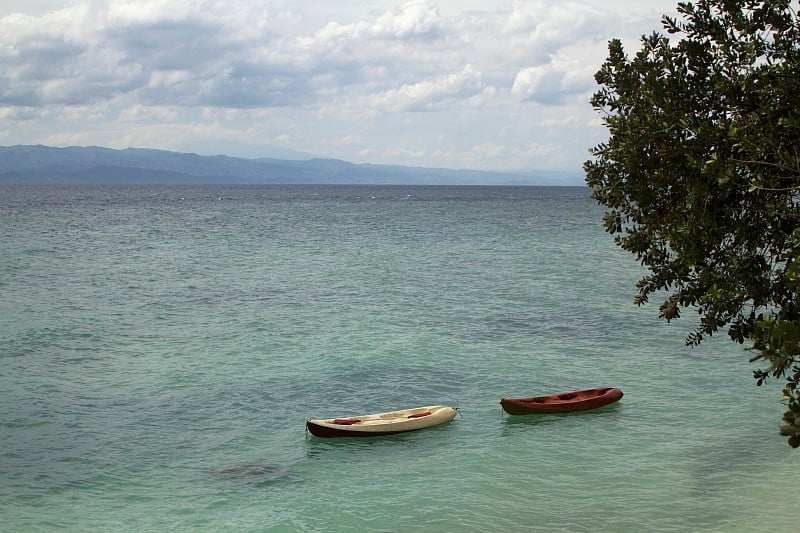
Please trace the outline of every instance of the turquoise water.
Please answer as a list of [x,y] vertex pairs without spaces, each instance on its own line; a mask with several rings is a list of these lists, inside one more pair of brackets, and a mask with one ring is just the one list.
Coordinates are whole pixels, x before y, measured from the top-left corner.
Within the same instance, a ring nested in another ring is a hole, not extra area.
[[[0,514],[3,531],[760,531],[788,531],[795,527],[793,509],[797,455],[776,432],[783,409],[775,384],[756,388],[746,353],[723,336],[693,350],[682,346],[693,315],[668,326],[655,318],[657,305],[637,309],[631,302],[639,267],[602,232],[601,212],[583,188],[192,186],[1,186],[0,191]],[[304,433],[305,419],[370,413],[431,404],[457,405],[461,415],[446,425],[419,432],[378,439],[318,439]],[[510,417],[502,413],[498,399],[609,385],[624,389],[623,401],[601,411],[564,416]]]

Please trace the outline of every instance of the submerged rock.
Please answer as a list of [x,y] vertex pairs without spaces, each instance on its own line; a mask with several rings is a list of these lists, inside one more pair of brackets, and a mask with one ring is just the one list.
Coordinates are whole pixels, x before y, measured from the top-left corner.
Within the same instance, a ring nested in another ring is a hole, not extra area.
[[261,463],[238,463],[208,468],[207,473],[216,477],[224,479],[237,480],[250,484],[263,484],[275,482],[284,479],[290,479],[294,474],[288,469],[277,465]]

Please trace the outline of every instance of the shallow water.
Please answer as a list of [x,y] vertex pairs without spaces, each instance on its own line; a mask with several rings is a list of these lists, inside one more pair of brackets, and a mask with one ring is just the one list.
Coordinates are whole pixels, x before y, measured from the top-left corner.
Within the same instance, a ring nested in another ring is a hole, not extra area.
[[[0,512],[4,530],[207,531],[783,531],[794,484],[796,456],[776,430],[782,411],[776,386],[756,388],[746,353],[722,336],[692,350],[682,346],[694,316],[669,325],[656,320],[657,305],[636,309],[630,302],[639,267],[602,232],[601,212],[583,188],[272,186],[1,186],[0,191],[0,391]],[[305,419],[370,413],[431,404],[457,405],[461,414],[448,424],[420,432],[376,439],[317,439],[304,433]],[[620,404],[595,412],[563,416],[509,417],[499,409],[500,396],[528,396],[612,384],[626,392]]]

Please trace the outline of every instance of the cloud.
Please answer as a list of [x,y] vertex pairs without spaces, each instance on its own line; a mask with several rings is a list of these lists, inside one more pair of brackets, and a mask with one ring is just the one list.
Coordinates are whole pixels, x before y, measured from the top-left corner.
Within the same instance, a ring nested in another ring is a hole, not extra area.
[[23,122],[33,120],[41,117],[41,111],[33,107],[21,106],[4,106],[0,108],[0,118],[8,121]]
[[560,90],[563,73],[555,69],[549,65],[538,67],[528,67],[518,72],[514,80],[512,87],[512,94],[519,96],[521,100],[525,101],[530,100],[537,100],[544,103],[551,101],[550,95],[556,95],[556,98],[560,98]]
[[594,89],[593,78],[594,66],[587,67],[567,58],[558,58],[545,65],[524,68],[517,73],[511,88],[511,93],[516,96],[522,101],[531,101],[546,105],[563,105],[576,95],[585,100]]
[[401,5],[398,11],[387,11],[373,21],[363,20],[348,24],[341,24],[337,22],[330,22],[314,37],[323,41],[356,41],[375,38],[382,39],[435,39],[443,34],[446,23],[436,6],[425,0],[414,0]]
[[[329,4],[309,1],[187,0],[38,0],[28,3],[0,0],[0,51],[0,114],[3,130],[20,142],[42,142],[46,139],[118,146],[149,141],[155,146],[209,146],[209,139],[247,139],[250,147],[276,139],[284,146],[344,159],[381,158],[375,162],[439,166],[560,165],[572,155],[576,167],[602,130],[592,119],[587,99],[595,87],[592,76],[605,56],[608,38],[634,39],[659,27],[659,4],[674,9],[673,0],[654,0],[643,7],[639,2],[572,0],[556,3],[543,0],[518,0],[486,5],[478,0],[413,0],[408,2],[344,0]],[[564,116],[579,117],[582,127],[564,123],[557,129],[542,122]]]
[[144,106],[138,104],[123,110],[119,114],[119,120],[132,122],[147,121],[155,121],[162,122],[174,120],[178,117],[178,113],[174,110],[168,107],[148,106]]
[[8,32],[0,52],[0,64],[7,68],[0,76],[0,104],[17,105],[77,104],[115,98],[123,93],[150,105],[213,106],[240,108],[304,105],[334,101],[342,95],[376,95],[374,108],[394,112],[433,109],[436,103],[452,97],[470,98],[487,88],[509,83],[507,71],[524,60],[525,70],[517,69],[513,92],[527,100],[534,96],[534,89],[559,89],[558,75],[569,76],[568,71],[547,65],[555,51],[576,39],[564,27],[577,31],[591,27],[586,8],[572,2],[565,8],[546,2],[516,2],[508,13],[446,18],[432,1],[413,0],[373,17],[347,22],[331,21],[310,34],[297,34],[283,23],[294,17],[274,10],[256,10],[242,2],[193,2],[153,0],[134,2],[112,1],[105,10],[93,12],[85,6],[56,11],[41,17],[6,17],[0,21],[0,32],[16,26],[17,32]]
[[402,39],[414,37],[436,38],[444,27],[443,20],[438,9],[424,0],[407,2],[403,5],[399,13],[388,12],[379,17],[373,27],[377,35],[384,35]]
[[481,74],[470,65],[466,65],[461,71],[440,76],[432,80],[426,80],[411,84],[406,84],[396,89],[389,90],[377,95],[374,99],[375,108],[392,112],[413,111],[432,109],[439,103],[447,99],[469,97],[480,93],[484,88],[481,78]]

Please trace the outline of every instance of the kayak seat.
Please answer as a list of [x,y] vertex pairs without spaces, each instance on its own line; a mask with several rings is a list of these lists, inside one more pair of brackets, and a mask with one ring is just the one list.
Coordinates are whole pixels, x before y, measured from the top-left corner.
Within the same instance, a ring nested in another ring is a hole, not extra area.
[[407,417],[408,418],[412,419],[415,418],[420,418],[426,416],[428,416],[432,414],[431,412],[424,412],[422,413],[412,414]]
[[338,419],[334,419],[333,423],[335,424],[342,425],[351,425],[359,422],[362,420],[355,418],[348,418],[340,419],[342,418]]

